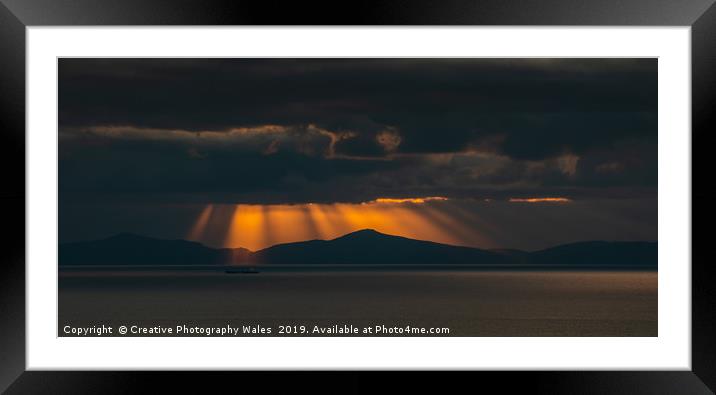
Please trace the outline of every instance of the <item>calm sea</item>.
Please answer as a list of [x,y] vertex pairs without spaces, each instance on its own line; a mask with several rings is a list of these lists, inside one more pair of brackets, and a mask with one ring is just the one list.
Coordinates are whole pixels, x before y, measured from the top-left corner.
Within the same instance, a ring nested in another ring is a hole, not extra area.
[[[524,267],[476,269],[458,265],[449,266],[413,267],[261,267],[259,274],[225,273],[223,268],[103,268],[61,269],[59,277],[59,336],[65,336],[63,329],[66,325],[77,327],[112,326],[115,332],[119,326],[153,328],[198,327],[271,328],[270,336],[291,335],[311,334],[315,327],[334,330],[338,327],[373,328],[448,328],[449,332],[438,336],[657,336],[657,271],[593,270],[566,271],[547,267],[527,271]],[[280,327],[297,327],[299,333],[279,334]],[[383,333],[378,335],[404,335],[408,332]],[[201,333],[185,335],[206,336]]]

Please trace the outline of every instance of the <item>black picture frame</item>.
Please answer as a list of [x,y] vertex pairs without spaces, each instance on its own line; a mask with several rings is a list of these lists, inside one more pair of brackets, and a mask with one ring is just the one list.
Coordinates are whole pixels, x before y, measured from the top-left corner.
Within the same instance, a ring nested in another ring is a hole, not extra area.
[[0,0],[0,147],[2,222],[6,231],[0,252],[0,390],[11,394],[42,393],[100,394],[160,392],[205,392],[213,387],[218,392],[223,384],[244,388],[254,382],[271,394],[277,385],[291,390],[307,384],[316,392],[367,392],[377,389],[376,379],[385,379],[387,373],[337,372],[331,380],[318,379],[315,372],[284,372],[279,379],[276,372],[69,372],[25,371],[25,28],[31,26],[123,25],[522,25],[691,26],[692,82],[692,371],[554,372],[484,372],[452,373],[438,381],[431,375],[401,372],[391,375],[388,383],[381,384],[381,389],[404,393],[408,387],[446,390],[457,379],[466,379],[479,388],[500,388],[507,392],[518,389],[555,394],[564,393],[696,394],[713,392],[716,387],[716,293],[705,248],[709,232],[695,230],[700,224],[704,229],[713,222],[713,198],[707,190],[710,170],[707,155],[713,146],[714,114],[712,110],[716,93],[716,7],[713,0],[670,1],[666,0],[584,0],[398,1],[326,2],[312,1],[276,3],[267,1],[149,0]]

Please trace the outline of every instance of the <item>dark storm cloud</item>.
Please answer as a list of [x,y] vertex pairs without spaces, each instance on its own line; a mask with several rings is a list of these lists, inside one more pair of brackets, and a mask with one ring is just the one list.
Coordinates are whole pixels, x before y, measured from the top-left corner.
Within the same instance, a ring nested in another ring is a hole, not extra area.
[[653,59],[146,59],[60,59],[59,66],[60,186],[64,193],[179,194],[202,200],[301,202],[306,201],[362,201],[381,196],[412,195],[478,197],[565,193],[576,196],[641,194],[656,186],[657,96],[657,61]]

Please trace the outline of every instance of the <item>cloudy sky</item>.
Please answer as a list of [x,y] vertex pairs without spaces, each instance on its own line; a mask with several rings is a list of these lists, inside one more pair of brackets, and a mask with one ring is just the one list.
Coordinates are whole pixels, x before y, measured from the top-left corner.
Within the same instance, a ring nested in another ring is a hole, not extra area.
[[651,59],[60,59],[59,64],[59,135],[60,241],[94,239],[125,231],[158,237],[195,239],[208,245],[259,248],[279,242],[332,237],[364,226],[416,238],[489,248],[536,249],[578,240],[657,240],[657,60]]

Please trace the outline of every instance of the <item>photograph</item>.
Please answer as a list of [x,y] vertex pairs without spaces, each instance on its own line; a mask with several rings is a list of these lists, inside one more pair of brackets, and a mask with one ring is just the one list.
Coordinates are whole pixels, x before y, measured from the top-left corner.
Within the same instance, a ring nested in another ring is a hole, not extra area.
[[260,388],[262,392],[363,393],[449,392],[451,388],[499,388],[503,393],[570,394],[713,394],[716,387],[716,321],[712,265],[702,256],[714,205],[704,183],[710,169],[705,152],[713,147],[716,88],[716,0],[652,2],[642,0],[570,1],[387,1],[346,4],[201,1],[0,0],[0,117],[6,233],[0,279],[0,394],[58,394],[199,393],[216,388]]
[[339,58],[57,58],[58,99],[58,308],[57,336],[274,336],[585,337],[658,337],[658,58]]

